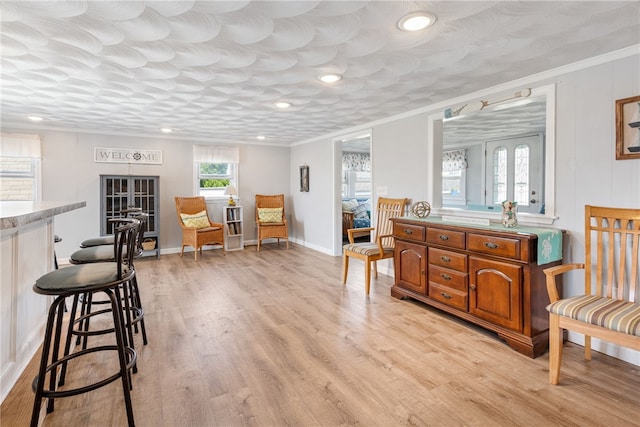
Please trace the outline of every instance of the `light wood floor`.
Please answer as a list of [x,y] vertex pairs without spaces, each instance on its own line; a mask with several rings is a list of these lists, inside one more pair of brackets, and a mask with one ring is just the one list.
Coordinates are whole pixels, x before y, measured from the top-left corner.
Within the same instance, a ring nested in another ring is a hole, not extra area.
[[[146,316],[149,344],[143,347],[138,335],[139,372],[133,376],[132,398],[137,426],[427,426],[640,426],[640,368],[596,352],[591,362],[582,361],[582,347],[570,343],[566,344],[560,386],[548,384],[548,355],[533,360],[516,353],[494,335],[414,302],[390,298],[391,277],[381,275],[373,284],[369,299],[364,294],[362,263],[353,260],[347,286],[340,284],[341,260],[295,245],[288,250],[267,244],[258,254],[253,246],[239,252],[206,251],[197,264],[191,256],[163,255],[161,260],[145,259],[136,262]],[[44,418],[43,426],[125,426],[126,420],[120,382],[84,395],[56,400],[56,410]],[[34,374],[31,366],[2,405],[1,427],[28,425],[33,399],[30,384]],[[103,375],[110,362],[97,357],[70,367],[70,378],[83,381]]]

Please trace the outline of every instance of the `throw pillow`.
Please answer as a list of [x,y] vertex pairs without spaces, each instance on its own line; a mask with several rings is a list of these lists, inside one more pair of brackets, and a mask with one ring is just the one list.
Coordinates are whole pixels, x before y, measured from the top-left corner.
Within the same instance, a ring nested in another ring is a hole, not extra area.
[[362,203],[357,206],[354,210],[354,217],[357,218],[368,218],[368,213],[367,215],[368,208],[366,204]]
[[282,223],[282,208],[258,208],[258,218],[260,222],[271,223]]
[[345,212],[353,212],[356,207],[358,206],[358,202],[355,198],[351,200],[343,201],[342,204],[342,211]]
[[204,210],[195,214],[187,214],[181,213],[180,215],[183,222],[186,227],[194,227],[198,229],[209,227],[210,225],[209,219],[206,211]]

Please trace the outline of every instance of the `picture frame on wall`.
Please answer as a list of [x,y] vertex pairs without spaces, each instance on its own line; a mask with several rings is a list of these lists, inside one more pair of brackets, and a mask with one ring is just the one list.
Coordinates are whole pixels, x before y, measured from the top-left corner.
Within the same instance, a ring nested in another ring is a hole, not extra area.
[[305,165],[304,166],[300,166],[300,191],[303,192],[309,192],[309,166]]
[[622,99],[616,101],[616,160],[633,159],[640,159],[640,95]]

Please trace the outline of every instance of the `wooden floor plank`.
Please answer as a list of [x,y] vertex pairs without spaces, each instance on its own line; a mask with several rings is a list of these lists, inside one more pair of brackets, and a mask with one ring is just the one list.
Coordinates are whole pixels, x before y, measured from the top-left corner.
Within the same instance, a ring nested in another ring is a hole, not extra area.
[[[416,302],[395,300],[389,296],[393,278],[382,275],[372,282],[370,297],[364,294],[362,263],[353,261],[346,286],[341,284],[341,260],[294,244],[289,250],[265,244],[259,253],[253,248],[235,252],[206,251],[197,264],[191,256],[163,255],[160,260],[144,258],[136,263],[144,306],[149,345],[143,346],[139,335],[135,337],[139,371],[133,375],[132,397],[137,425],[153,427],[200,426],[437,426],[551,426],[640,426],[640,367],[595,352],[591,362],[584,362],[580,345],[566,343],[560,385],[548,384],[548,355],[531,360],[512,350],[494,334]],[[43,426],[126,426],[121,384],[117,382],[85,395],[56,400],[56,410],[41,421]],[[32,362],[1,406],[0,423],[3,427],[28,425],[34,396],[30,386],[37,360]],[[106,356],[98,355],[81,360],[69,373],[69,385],[105,375],[114,365]]]

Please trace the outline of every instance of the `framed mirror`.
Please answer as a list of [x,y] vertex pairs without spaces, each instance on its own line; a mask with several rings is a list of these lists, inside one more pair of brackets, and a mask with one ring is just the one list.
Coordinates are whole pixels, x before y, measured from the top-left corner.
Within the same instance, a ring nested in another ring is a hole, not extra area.
[[552,224],[554,219],[555,123],[555,85],[541,87],[508,94],[498,94],[486,97],[497,101],[463,101],[459,106],[429,117],[429,129],[433,169],[431,195],[436,212],[445,215],[498,219],[501,201],[517,199],[521,221],[536,224]]

